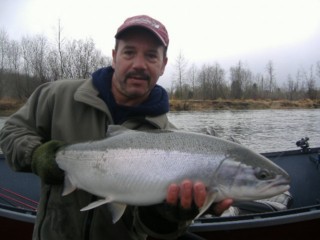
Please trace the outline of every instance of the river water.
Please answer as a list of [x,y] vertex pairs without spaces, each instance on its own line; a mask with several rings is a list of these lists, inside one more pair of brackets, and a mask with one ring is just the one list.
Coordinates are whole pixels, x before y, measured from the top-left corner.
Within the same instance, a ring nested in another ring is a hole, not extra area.
[[[172,112],[168,115],[171,122],[179,129],[194,132],[202,132],[206,128],[213,128],[221,137],[233,137],[244,145],[249,147],[258,152],[265,152],[287,150],[297,149],[296,142],[304,137],[310,137],[309,143],[311,147],[320,147],[320,109],[282,110],[267,110],[229,110],[197,111]],[[0,117],[0,130],[6,119],[5,117]]]
[[221,136],[234,138],[244,145],[249,147],[258,152],[266,152],[297,149],[296,142],[302,138],[307,136],[311,147],[320,147],[320,109],[304,110],[267,110],[229,110],[198,112],[174,112],[169,114],[170,120],[180,129],[196,132],[202,132],[204,128],[212,128]]

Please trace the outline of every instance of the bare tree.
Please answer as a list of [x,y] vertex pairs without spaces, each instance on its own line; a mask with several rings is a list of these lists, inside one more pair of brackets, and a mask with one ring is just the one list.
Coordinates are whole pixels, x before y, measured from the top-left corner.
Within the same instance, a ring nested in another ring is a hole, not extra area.
[[304,77],[304,69],[299,69],[301,70],[297,70],[295,78],[294,88],[295,90],[294,100],[296,100],[305,97],[305,93],[304,95],[305,89],[305,82],[303,81]]
[[218,63],[213,64],[215,65],[210,66],[209,71],[209,79],[210,95],[210,99],[216,99],[223,96],[223,92],[225,79],[225,72],[220,66]]
[[95,47],[92,39],[87,39],[86,41],[80,40],[72,40],[74,41],[68,43],[66,47],[65,65],[66,67],[66,77],[69,78],[86,78],[90,76],[91,70],[90,65],[94,56],[94,53]]
[[287,94],[287,98],[290,100],[294,100],[295,97],[297,92],[297,87],[298,87],[294,81],[291,75],[289,74],[287,78],[287,82],[285,87],[286,89]]
[[269,97],[273,96],[272,95],[273,90],[275,87],[275,71],[273,62],[271,60],[267,63],[266,67],[267,77],[269,82],[268,87]]
[[36,36],[31,38],[29,37],[23,37],[21,42],[23,58],[24,60],[24,68],[25,74],[32,76],[36,78],[41,82],[45,82],[48,81],[47,76],[47,68],[46,63],[47,51],[48,47],[47,40],[44,36],[40,35],[36,35]]
[[62,79],[63,77],[61,70],[61,64],[59,54],[60,53],[55,50],[52,50],[48,52],[47,57],[48,78],[51,81],[55,81],[59,79]]
[[103,67],[108,66],[112,64],[112,59],[109,57],[104,56],[100,50],[95,49],[93,53],[93,56],[90,63],[90,72],[92,72],[97,69]]
[[209,72],[210,66],[209,66],[205,64],[203,65],[202,65],[201,69],[198,74],[198,80],[200,88],[200,94],[201,98],[205,100],[210,98],[209,81],[210,83],[209,76]]
[[21,57],[21,50],[20,46],[18,42],[14,40],[11,40],[8,46],[7,52],[8,54],[7,58],[8,60],[8,67],[10,71],[10,72],[19,73],[20,73]]
[[231,97],[236,99],[240,99],[244,97],[244,93],[246,89],[246,88],[251,82],[252,78],[252,74],[250,70],[243,67],[243,65],[240,60],[238,64],[238,65],[230,68],[231,89]]
[[317,97],[316,80],[313,69],[313,64],[312,66],[311,64],[310,69],[308,74],[305,70],[304,72],[304,76],[306,84],[307,92],[306,91],[306,96],[311,99],[316,99]]
[[221,68],[221,66],[217,63],[216,63],[212,65],[208,65],[204,64],[200,70],[199,69],[198,78],[199,92],[201,96],[201,98],[206,99],[210,99],[225,98],[227,94],[227,86],[225,78],[225,70]]
[[194,96],[195,92],[196,80],[197,72],[197,68],[195,64],[192,64],[188,71],[188,80],[191,85],[192,97]]
[[255,82],[257,89],[256,87],[256,91],[257,91],[255,96],[252,97],[254,98],[259,98],[264,99],[265,95],[264,93],[265,89],[264,90],[265,86],[265,80],[263,74],[259,73],[254,76],[254,84]]
[[3,73],[4,69],[5,71],[6,65],[7,49],[9,44],[9,40],[8,35],[6,31],[2,29],[0,29],[0,73]]
[[186,76],[187,66],[188,64],[186,59],[181,51],[180,52],[176,59],[175,66],[175,77],[177,84],[177,90],[178,98],[183,98],[183,84],[185,84],[186,80]]
[[320,62],[319,60],[316,64],[316,74],[320,80]]
[[65,41],[66,40],[62,37],[63,27],[62,29],[60,18],[58,21],[57,37],[56,42],[57,40],[57,46],[58,54],[51,52],[51,57],[55,55],[58,57],[59,61],[52,61],[55,59],[51,59],[51,63],[54,62],[59,66],[59,72],[55,71],[54,70],[56,77],[55,75],[55,79],[60,79],[64,77],[64,71],[65,73],[64,66],[64,61],[63,56],[64,58],[63,45]]

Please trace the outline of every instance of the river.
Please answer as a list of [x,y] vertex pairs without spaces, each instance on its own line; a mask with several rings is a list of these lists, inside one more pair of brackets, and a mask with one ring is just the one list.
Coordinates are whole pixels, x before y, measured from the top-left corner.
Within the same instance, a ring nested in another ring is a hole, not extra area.
[[307,136],[311,147],[320,147],[320,109],[278,110],[267,110],[229,110],[198,112],[176,112],[168,114],[170,119],[179,129],[196,132],[202,132],[203,128],[210,127],[214,129],[220,136],[229,137],[231,136],[243,144],[253,149],[258,152],[266,152],[297,149],[296,142],[302,138]]
[[[194,132],[203,132],[203,128],[213,128],[220,136],[227,137],[231,136],[244,145],[258,152],[265,152],[287,150],[297,149],[296,142],[304,137],[310,137],[309,143],[311,147],[320,147],[320,109],[278,110],[267,110],[229,110],[197,111],[172,112],[168,115],[171,122],[179,129]],[[2,127],[6,118],[0,116],[0,129]]]

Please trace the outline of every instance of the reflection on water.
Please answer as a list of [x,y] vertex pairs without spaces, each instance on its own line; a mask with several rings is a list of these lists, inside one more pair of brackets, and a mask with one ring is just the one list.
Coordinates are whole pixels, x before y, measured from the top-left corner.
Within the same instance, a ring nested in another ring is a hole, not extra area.
[[[197,112],[173,112],[169,113],[169,120],[173,123],[180,129],[196,132],[202,132],[203,128],[212,127],[220,136],[232,136],[243,144],[253,149],[258,152],[265,152],[286,150],[297,149],[295,142],[306,136],[310,138],[309,142],[311,147],[320,147],[320,109],[306,110],[239,110],[231,111],[227,110],[219,111]],[[6,118],[0,116],[0,130]]]
[[170,112],[169,117],[170,121],[174,123],[179,129],[196,132],[202,132],[204,127],[212,127],[220,136],[232,136],[243,144],[253,149],[258,152],[266,152],[297,149],[295,142],[306,136],[310,138],[309,142],[311,147],[320,147],[320,109],[306,110],[238,110],[232,111],[228,110],[203,112]]

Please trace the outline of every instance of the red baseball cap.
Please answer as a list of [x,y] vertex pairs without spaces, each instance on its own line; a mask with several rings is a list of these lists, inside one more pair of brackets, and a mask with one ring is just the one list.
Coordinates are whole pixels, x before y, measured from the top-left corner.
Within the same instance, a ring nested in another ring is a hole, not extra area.
[[121,33],[132,27],[140,27],[145,28],[151,31],[161,42],[165,47],[167,47],[169,43],[169,39],[167,31],[164,25],[160,22],[146,15],[138,15],[126,19],[123,24],[119,27],[115,36],[115,38],[118,38]]

